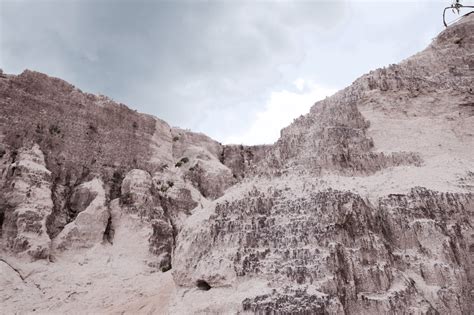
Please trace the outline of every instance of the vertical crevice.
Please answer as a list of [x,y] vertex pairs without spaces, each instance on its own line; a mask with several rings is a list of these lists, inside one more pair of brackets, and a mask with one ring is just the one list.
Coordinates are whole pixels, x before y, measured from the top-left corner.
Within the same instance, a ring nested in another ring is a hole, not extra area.
[[160,195],[158,195],[161,207],[163,208],[163,213],[165,217],[170,225],[172,229],[172,250],[174,250],[176,243],[177,233],[177,229],[174,222],[173,221],[168,208],[168,203],[169,201],[164,197]]
[[51,191],[51,198],[53,202],[53,208],[51,214],[47,217],[46,224],[47,232],[50,238],[51,239],[55,238],[63,229],[65,225],[71,222],[75,217],[70,211],[70,201],[73,191],[73,187],[69,187],[68,185],[64,185],[58,184],[59,180],[58,178],[53,181]]
[[104,230],[103,240],[104,242],[108,242],[109,244],[113,244],[113,242],[115,231],[114,226],[113,228],[112,216],[109,211],[109,216],[105,231]]
[[5,260],[1,258],[0,257],[0,261],[4,263],[12,269],[20,278],[24,283],[25,281],[25,277],[21,274],[20,270],[14,267],[9,263]]
[[0,238],[2,238],[2,234],[3,228],[4,217],[5,207],[6,207],[4,203],[0,200]]
[[115,170],[110,181],[109,195],[111,200],[122,197],[121,196],[121,188],[124,177],[125,170],[121,169],[116,169],[118,170]]
[[170,270],[172,267],[172,255],[175,249],[176,244],[177,232],[177,228],[170,214],[170,212],[168,206],[168,200],[160,194],[158,194],[158,196],[161,206],[163,209],[163,214],[164,218],[169,225],[171,229],[171,243],[169,247],[169,252],[166,253],[169,259],[163,260],[162,264],[159,268],[164,272]]

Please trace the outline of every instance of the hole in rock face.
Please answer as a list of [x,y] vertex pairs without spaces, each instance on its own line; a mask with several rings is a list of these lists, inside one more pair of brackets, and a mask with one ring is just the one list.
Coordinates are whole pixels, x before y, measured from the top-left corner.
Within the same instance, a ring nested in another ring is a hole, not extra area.
[[200,290],[202,290],[207,291],[211,289],[211,287],[206,281],[202,280],[197,280],[196,283],[197,288]]
[[113,244],[113,240],[115,231],[112,224],[112,218],[110,215],[108,221],[104,234],[103,235],[103,241],[108,243]]

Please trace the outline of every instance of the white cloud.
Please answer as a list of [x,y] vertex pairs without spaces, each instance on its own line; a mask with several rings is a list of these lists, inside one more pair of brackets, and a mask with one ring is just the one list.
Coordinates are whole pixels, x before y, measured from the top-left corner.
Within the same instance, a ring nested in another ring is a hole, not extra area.
[[300,78],[294,81],[296,91],[284,90],[272,92],[263,110],[256,113],[254,121],[248,130],[241,134],[235,135],[231,135],[225,139],[224,143],[229,144],[244,144],[249,145],[274,143],[279,138],[281,129],[287,126],[296,118],[303,114],[308,113],[312,105],[316,102],[335,93],[337,89],[325,87]]
[[294,84],[299,91],[302,91],[304,89],[305,85],[305,80],[301,78],[300,78],[296,80],[295,79]]

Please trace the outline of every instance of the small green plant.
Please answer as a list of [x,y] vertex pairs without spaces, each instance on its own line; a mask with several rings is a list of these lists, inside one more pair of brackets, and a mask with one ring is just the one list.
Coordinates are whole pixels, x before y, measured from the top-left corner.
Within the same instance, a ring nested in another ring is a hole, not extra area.
[[89,130],[94,133],[97,133],[97,127],[91,123],[89,125]]
[[184,164],[189,162],[189,158],[185,157],[182,158],[182,159],[178,161],[175,165],[175,167],[180,167]]
[[49,131],[51,135],[59,135],[61,132],[60,128],[58,128],[60,127],[56,125],[52,125],[49,127]]
[[37,124],[36,127],[36,133],[43,133],[44,127],[43,129],[43,125],[39,124]]

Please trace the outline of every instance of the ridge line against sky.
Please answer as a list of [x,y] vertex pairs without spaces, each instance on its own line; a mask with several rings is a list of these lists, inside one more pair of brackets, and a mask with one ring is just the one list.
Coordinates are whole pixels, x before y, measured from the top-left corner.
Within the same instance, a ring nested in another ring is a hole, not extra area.
[[348,85],[361,75],[377,68],[398,62],[424,49],[443,28],[441,17],[442,10],[451,1],[298,1],[260,2],[238,1],[229,2],[207,1],[62,1],[0,0],[0,66],[6,73],[19,73],[28,68],[67,80],[85,91],[106,95],[141,112],[155,115],[173,125],[204,133],[223,143],[252,144],[272,143],[278,139],[280,130],[301,114],[307,113],[314,103]]

